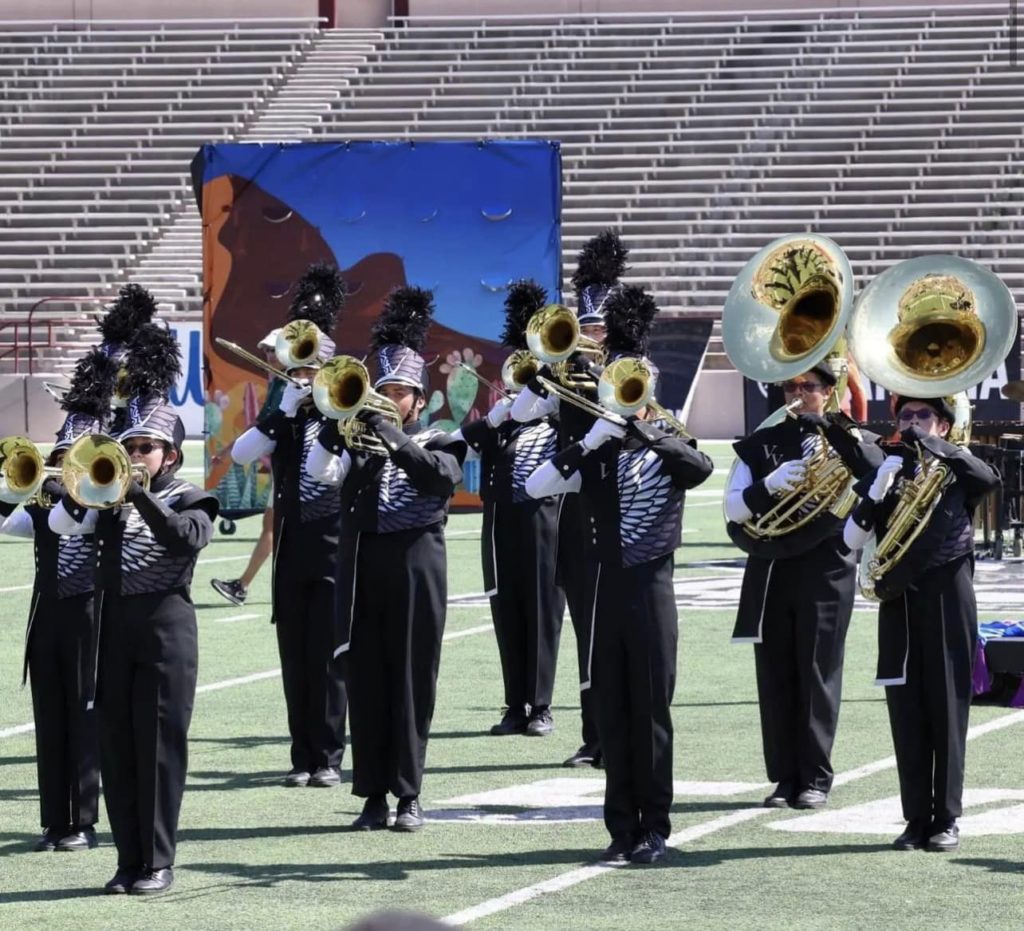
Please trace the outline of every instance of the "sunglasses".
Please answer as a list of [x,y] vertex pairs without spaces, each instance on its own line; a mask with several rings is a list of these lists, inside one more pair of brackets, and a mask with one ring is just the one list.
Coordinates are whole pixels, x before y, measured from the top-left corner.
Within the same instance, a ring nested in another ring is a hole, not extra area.
[[899,423],[909,423],[916,420],[922,423],[926,423],[933,419],[935,413],[930,409],[908,410],[905,409],[900,411],[898,418]]
[[782,389],[786,392],[790,393],[805,392],[816,392],[821,390],[825,387],[822,383],[814,382],[804,382],[786,381],[781,384]]
[[128,454],[131,455],[137,452],[144,456],[148,455],[158,449],[164,449],[164,444],[147,441],[138,442],[126,441],[123,445]]

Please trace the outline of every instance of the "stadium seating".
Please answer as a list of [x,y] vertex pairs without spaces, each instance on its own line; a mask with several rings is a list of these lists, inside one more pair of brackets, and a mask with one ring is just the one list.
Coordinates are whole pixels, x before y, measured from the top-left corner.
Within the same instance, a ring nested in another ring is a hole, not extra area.
[[806,229],[832,236],[848,250],[860,282],[910,254],[952,251],[988,264],[1024,299],[1024,248],[1011,237],[1024,215],[1020,162],[1024,146],[1024,97],[1005,36],[1005,6],[823,10],[815,13],[508,17],[480,22],[457,18],[413,19],[380,31],[315,30],[313,23],[6,28],[0,72],[10,93],[0,108],[0,301],[22,311],[46,295],[108,295],[124,280],[140,280],[189,317],[201,312],[201,224],[193,202],[187,164],[199,143],[208,139],[433,138],[536,137],[562,140],[564,162],[563,243],[566,274],[581,243],[602,226],[619,227],[633,248],[631,279],[649,285],[667,311],[717,310],[743,260],[773,236]]

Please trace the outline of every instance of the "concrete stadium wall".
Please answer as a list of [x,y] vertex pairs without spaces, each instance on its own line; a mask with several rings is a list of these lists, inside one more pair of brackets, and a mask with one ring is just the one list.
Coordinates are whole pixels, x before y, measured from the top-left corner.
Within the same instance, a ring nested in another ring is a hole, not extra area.
[[[706,0],[409,0],[410,14],[416,16],[534,14],[570,14],[667,12],[778,11],[833,8],[837,9],[882,8],[893,6],[918,6],[932,8],[938,4],[924,0],[898,0],[890,5],[878,0],[778,0],[721,0],[717,3]],[[994,6],[991,0],[958,0],[957,5],[981,5]]]

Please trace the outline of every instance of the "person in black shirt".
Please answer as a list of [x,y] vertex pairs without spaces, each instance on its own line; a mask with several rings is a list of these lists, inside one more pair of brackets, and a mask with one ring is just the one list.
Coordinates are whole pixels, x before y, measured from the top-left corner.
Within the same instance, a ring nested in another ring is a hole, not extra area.
[[[563,499],[554,495],[537,501],[526,493],[525,481],[541,463],[554,457],[558,444],[557,422],[545,416],[524,424],[510,418],[511,398],[500,399],[486,416],[464,426],[452,436],[466,440],[470,456],[480,457],[482,467],[480,493],[484,506],[481,546],[485,587],[489,595],[504,682],[505,714],[491,729],[493,735],[524,734],[542,737],[553,732],[551,705],[565,597],[557,579],[558,516]],[[514,351],[526,349],[525,328],[531,316],[546,304],[546,292],[533,281],[519,281],[510,288],[505,303],[506,323],[501,342]]]
[[756,431],[733,445],[739,460],[727,488],[725,509],[730,537],[748,554],[732,642],[753,644],[764,755],[768,778],[777,784],[764,801],[766,807],[822,808],[827,802],[833,779],[831,752],[838,722],[846,634],[852,614],[856,581],[856,558],[842,542],[842,518],[824,512],[802,528],[769,540],[754,540],[743,530],[742,523],[762,516],[775,506],[780,496],[802,483],[810,457],[831,449],[855,478],[871,470],[883,458],[871,435],[865,435],[843,414],[825,412],[837,380],[829,364],[825,362],[783,384],[786,404],[801,399],[800,414]]
[[849,548],[859,548],[885,534],[901,491],[923,470],[941,464],[949,470],[949,480],[925,529],[902,557],[874,586],[880,601],[878,621],[879,641],[877,684],[884,685],[897,763],[903,814],[908,826],[892,845],[898,850],[926,849],[943,852],[958,851],[967,732],[977,631],[977,607],[973,585],[975,508],[999,483],[998,473],[967,450],[947,441],[956,416],[952,398],[896,398],[895,409],[902,446],[859,484],[864,497],[846,523],[844,537]]
[[399,798],[394,830],[415,832],[425,825],[420,798],[427,742],[433,713],[447,600],[445,530],[449,500],[461,478],[467,444],[440,430],[424,429],[419,422],[426,398],[426,362],[420,354],[433,310],[432,293],[411,286],[393,290],[372,330],[372,347],[377,353],[378,375],[373,387],[395,404],[401,426],[396,428],[379,411],[361,410],[357,416],[384,447],[380,452],[346,448],[335,422],[325,426],[304,467],[311,478],[340,486],[341,520],[336,592],[336,657],[345,656],[348,673],[349,707],[353,755],[353,795],[367,799],[353,828],[371,831],[389,826],[388,792]]
[[334,344],[329,335],[345,299],[345,286],[335,267],[312,265],[298,283],[290,311],[290,320],[311,320],[319,330],[317,359],[288,373],[301,384],[285,384],[277,408],[265,414],[232,445],[232,459],[244,465],[269,454],[273,473],[274,557],[272,567],[273,622],[277,636],[288,719],[291,767],[283,782],[288,787],[332,787],[340,785],[340,771],[345,748],[346,688],[342,667],[331,659],[335,598],[334,584],[341,505],[335,488],[310,479],[304,466],[324,426],[335,427],[311,402],[309,382],[318,368],[334,354]]
[[[587,637],[599,732],[606,772],[604,818],[612,841],[601,857],[609,862],[651,863],[663,857],[670,832],[669,811],[673,795],[673,728],[670,708],[676,680],[677,612],[673,588],[674,551],[680,544],[684,492],[704,482],[713,472],[713,463],[686,440],[643,420],[644,407],[624,425],[601,417],[581,440],[538,468],[527,481],[527,491],[534,497],[581,492],[590,504],[585,557],[594,567],[595,582],[593,632]],[[658,307],[640,288],[627,286],[607,301],[608,356],[641,355],[646,351],[647,330]]]
[[197,668],[197,629],[189,587],[199,551],[210,541],[219,506],[213,496],[175,476],[182,463],[184,427],[165,397],[180,369],[178,345],[171,331],[152,323],[139,331],[130,344],[127,382],[128,402],[119,436],[134,465],[144,467],[149,476],[148,490],[132,477],[122,504],[103,510],[87,509],[67,493],[50,513],[49,528],[56,534],[94,533],[97,547],[96,588],[93,638],[96,646],[86,681],[87,694],[98,710],[101,768],[106,805],[118,855],[118,870],[105,887],[107,894],[159,894],[172,887],[178,820],[187,771],[187,735],[195,695]]

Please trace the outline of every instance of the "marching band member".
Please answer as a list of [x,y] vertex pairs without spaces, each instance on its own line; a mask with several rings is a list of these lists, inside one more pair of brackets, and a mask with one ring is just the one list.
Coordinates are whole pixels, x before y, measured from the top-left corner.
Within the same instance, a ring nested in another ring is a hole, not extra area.
[[[601,752],[589,671],[588,641],[593,609],[590,599],[594,589],[593,564],[579,558],[580,549],[586,545],[588,521],[586,496],[568,495],[562,501],[558,531],[558,565],[559,579],[564,589],[576,638],[580,686],[582,746],[563,764],[568,767],[601,766]],[[608,229],[589,240],[582,248],[572,280],[577,300],[576,312],[581,334],[603,345],[605,338],[605,309],[607,300],[619,287],[619,279],[626,269],[628,251],[617,234]],[[532,422],[543,416],[557,414],[561,449],[566,449],[581,441],[595,421],[591,414],[569,404],[561,405],[556,397],[549,397],[538,381],[521,391],[512,410],[512,417],[519,422]],[[587,366],[585,357],[578,355],[570,362],[580,368]],[[584,396],[596,402],[595,392],[582,390]]]
[[288,787],[332,787],[341,784],[340,770],[345,747],[346,688],[342,668],[331,660],[335,595],[334,588],[340,508],[336,488],[310,479],[303,468],[325,423],[334,427],[311,403],[309,381],[320,366],[335,353],[330,335],[346,295],[344,283],[335,267],[319,264],[311,266],[300,280],[289,313],[290,320],[310,320],[319,331],[316,361],[288,372],[303,385],[287,384],[281,393],[278,407],[264,416],[232,445],[232,459],[244,465],[269,454],[273,471],[274,503],[273,511],[275,551],[272,567],[272,618],[277,636],[291,742],[291,768],[283,782]]
[[342,519],[337,581],[338,655],[347,659],[350,720],[353,754],[353,795],[367,799],[353,828],[371,831],[389,826],[388,792],[399,798],[394,829],[414,832],[425,824],[419,797],[434,702],[447,598],[445,528],[449,500],[461,478],[466,444],[439,430],[423,429],[419,422],[427,397],[426,363],[421,355],[434,306],[431,292],[407,286],[391,292],[372,330],[372,349],[377,353],[378,375],[373,387],[394,404],[401,427],[396,427],[379,411],[367,409],[357,415],[382,449],[345,448],[337,426],[331,423],[320,432],[320,447],[309,455],[305,468],[314,479],[340,485]]
[[[486,416],[466,425],[452,436],[467,440],[470,456],[478,456],[482,462],[480,494],[484,504],[482,543],[483,573],[497,639],[504,684],[505,712],[501,721],[490,728],[493,735],[524,734],[542,736],[552,733],[553,722],[550,710],[565,599],[557,580],[557,539],[560,498],[553,496],[535,500],[525,490],[526,479],[541,463],[554,457],[558,442],[557,424],[546,416],[525,424],[509,419],[511,399],[501,398]],[[546,304],[546,292],[533,281],[519,281],[510,288],[505,303],[506,321],[501,343],[514,351],[526,350],[526,326],[531,316]]]
[[[824,514],[813,527],[813,543],[796,531],[784,556],[762,554],[755,544],[743,545],[748,554],[732,642],[753,644],[765,763],[769,779],[778,784],[763,802],[766,807],[820,808],[826,805],[834,777],[830,758],[840,705],[845,639],[853,608],[856,579],[856,558],[842,542],[842,522]],[[808,457],[826,443],[838,454],[854,476],[863,475],[882,460],[877,445],[861,434],[843,414],[824,413],[837,379],[827,361],[782,384],[786,405],[801,399],[800,415],[755,432],[733,445],[739,461],[726,492],[726,513],[731,537],[740,543],[741,523],[770,511],[780,494],[795,489],[805,478]]]
[[[584,437],[538,468],[527,481],[527,492],[535,497],[581,492],[590,504],[586,556],[594,568],[593,668],[592,677],[606,776],[604,819],[612,841],[601,857],[608,862],[650,863],[662,858],[670,831],[669,811],[673,795],[672,770],[673,730],[670,707],[676,676],[677,614],[672,581],[674,551],[679,545],[684,492],[702,483],[713,471],[712,461],[680,437],[665,432],[640,418],[629,418],[625,427],[604,418],[597,420]],[[622,287],[605,302],[608,355],[643,355],[656,304],[638,287]]]
[[[95,710],[86,707],[81,670],[88,664],[93,605],[95,549],[93,535],[60,536],[49,530],[49,507],[38,499],[15,511],[15,505],[0,504],[0,532],[33,539],[36,569],[27,631],[22,685],[30,675],[35,727],[39,795],[43,832],[35,850],[79,851],[97,846],[95,827],[98,817],[100,779]],[[118,366],[105,352],[94,350],[78,362],[72,381],[60,404],[68,413],[45,465],[59,467],[68,448],[81,436],[101,432],[110,414],[110,401]],[[64,489],[55,478],[46,479],[44,496],[60,497]]]
[[[924,849],[943,852],[958,851],[967,733],[977,629],[977,609],[973,583],[974,555],[974,508],[1000,483],[996,471],[965,449],[947,441],[956,416],[950,399],[896,397],[896,423],[908,453],[917,448],[923,450],[924,462],[944,464],[953,476],[924,532],[877,586],[879,645],[877,684],[884,685],[897,764],[903,813],[908,827],[892,844],[898,850]],[[918,475],[923,463],[915,455],[890,455],[859,484],[865,495],[845,525],[844,539],[850,548],[860,548],[874,536],[883,538],[904,484]]]
[[196,615],[188,590],[198,553],[210,540],[219,506],[212,496],[175,476],[182,463],[184,427],[165,397],[180,370],[179,348],[171,331],[151,323],[135,334],[128,352],[127,404],[120,438],[134,465],[142,465],[150,477],[148,491],[133,477],[127,489],[125,505],[99,511],[84,508],[67,495],[50,511],[49,528],[56,534],[94,533],[97,546],[96,593],[94,622],[95,658],[86,684],[98,710],[101,763],[105,800],[118,856],[117,872],[104,888],[108,894],[158,894],[172,887],[178,819],[187,770],[187,737],[196,687],[197,653]]

